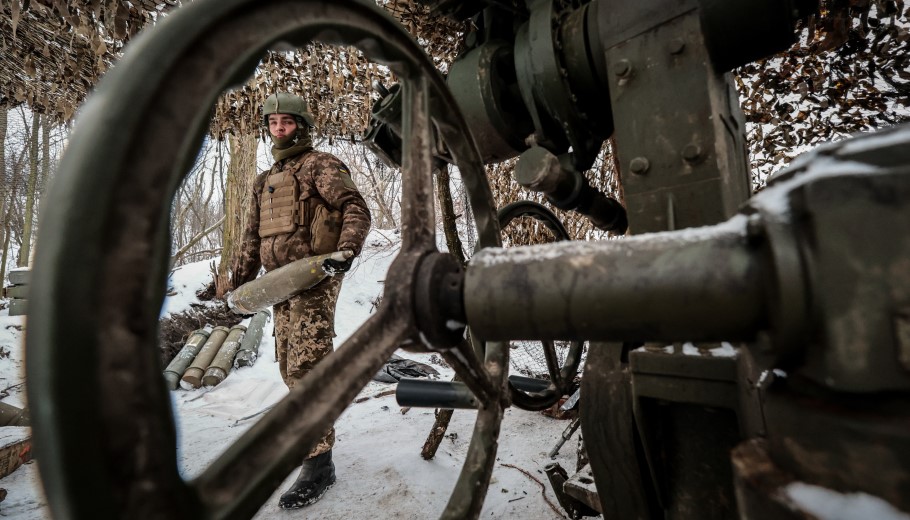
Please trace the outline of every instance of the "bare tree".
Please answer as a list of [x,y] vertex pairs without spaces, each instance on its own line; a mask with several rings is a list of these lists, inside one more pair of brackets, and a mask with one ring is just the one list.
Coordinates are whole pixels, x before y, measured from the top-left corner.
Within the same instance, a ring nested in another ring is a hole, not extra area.
[[22,242],[19,252],[17,264],[20,267],[28,266],[30,258],[33,221],[35,217],[35,211],[36,189],[38,176],[39,130],[39,123],[40,117],[37,112],[33,112],[29,143],[29,173],[26,191],[26,196]]
[[224,217],[222,202],[224,194],[222,186],[221,156],[223,152],[219,142],[207,138],[195,164],[178,189],[173,202],[171,224],[171,234],[173,254],[171,260],[172,267],[201,256],[207,258],[218,253],[221,247],[220,224]]
[[400,212],[400,193],[401,183],[400,172],[383,164],[378,158],[363,145],[349,140],[335,140],[332,146],[333,152],[351,169],[352,177],[371,209],[373,227],[380,229],[397,229]]
[[231,265],[240,250],[247,221],[253,182],[256,177],[256,154],[258,143],[257,135],[253,134],[230,135],[228,137],[230,157],[225,187],[224,209],[226,217],[223,229],[222,258],[215,275],[215,297],[222,298],[229,287]]
[[[0,194],[0,231],[0,244],[2,244],[2,251],[0,251],[0,285],[2,285],[6,275],[6,264],[9,247],[9,235],[7,223],[7,214],[10,203],[4,189]],[[11,186],[7,179],[6,156],[6,139],[8,123],[8,109],[4,106],[0,106],[0,173],[4,186]]]

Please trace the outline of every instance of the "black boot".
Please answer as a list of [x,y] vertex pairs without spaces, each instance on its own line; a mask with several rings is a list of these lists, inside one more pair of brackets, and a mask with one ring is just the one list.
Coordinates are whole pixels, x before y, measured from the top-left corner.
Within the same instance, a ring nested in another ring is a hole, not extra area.
[[310,505],[319,500],[326,491],[336,480],[335,473],[330,450],[313,458],[303,461],[300,473],[294,484],[279,498],[279,506],[283,509],[296,509]]

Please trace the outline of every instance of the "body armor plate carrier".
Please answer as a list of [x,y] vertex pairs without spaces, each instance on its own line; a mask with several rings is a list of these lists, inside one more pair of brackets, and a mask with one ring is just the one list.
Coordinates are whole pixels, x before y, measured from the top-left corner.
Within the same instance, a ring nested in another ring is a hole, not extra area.
[[294,175],[290,175],[286,172],[272,173],[268,177],[260,199],[260,217],[259,236],[263,238],[281,234],[294,232],[299,224],[305,224],[300,217],[305,215],[300,206],[304,203],[299,201],[299,185]]
[[341,231],[342,213],[328,206],[326,202],[314,193],[307,193],[301,198],[299,183],[295,176],[286,172],[280,172],[268,175],[260,200],[260,216],[259,237],[264,238],[276,235],[296,232],[298,226],[310,227],[310,243],[313,254],[325,254],[336,251]]

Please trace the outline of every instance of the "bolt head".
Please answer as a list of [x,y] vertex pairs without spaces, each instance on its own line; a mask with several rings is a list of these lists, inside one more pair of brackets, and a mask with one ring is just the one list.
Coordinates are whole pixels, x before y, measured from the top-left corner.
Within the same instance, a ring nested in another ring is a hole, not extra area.
[[696,144],[689,144],[682,150],[682,155],[685,161],[692,164],[699,162],[702,158],[703,153],[701,147]]
[[620,77],[624,78],[630,76],[632,71],[632,66],[630,62],[626,59],[622,59],[617,62],[616,67],[615,74]]
[[636,157],[631,160],[629,167],[630,171],[635,174],[640,175],[645,174],[649,168],[650,165],[648,159],[644,157]]
[[766,233],[763,218],[758,214],[751,214],[746,221],[746,226],[747,240],[752,244],[758,244],[764,240]]
[[670,41],[668,45],[668,49],[671,54],[676,55],[681,54],[685,48],[685,41],[680,38],[675,38]]

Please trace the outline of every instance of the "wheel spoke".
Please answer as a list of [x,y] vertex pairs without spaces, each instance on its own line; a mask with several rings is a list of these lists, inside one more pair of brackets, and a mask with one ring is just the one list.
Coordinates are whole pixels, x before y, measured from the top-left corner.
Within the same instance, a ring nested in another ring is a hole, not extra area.
[[[489,485],[498,445],[497,441],[505,403],[499,402],[490,404],[478,412],[474,430],[464,466],[445,510],[440,518],[444,520],[452,520],[478,517]],[[508,365],[508,343],[497,342],[487,344],[485,365],[492,381],[499,389],[498,395],[505,396],[505,370],[502,368]]]
[[562,389],[564,385],[561,373],[561,369],[557,355],[555,351],[555,343],[551,340],[541,342],[551,384],[556,389]]
[[251,517],[266,499],[328,429],[400,344],[408,338],[408,326],[404,321],[396,319],[388,310],[381,310],[368,321],[332,355],[325,359],[296,384],[288,396],[271,410],[192,483],[203,505],[219,518]]
[[[555,348],[555,343],[550,340],[541,341],[542,349],[550,381],[546,389],[538,392],[528,392],[520,390],[510,383],[509,387],[512,403],[520,408],[531,411],[539,411],[550,407],[558,402],[561,397],[569,391],[577,372],[583,348],[583,342],[573,342],[561,368]],[[507,205],[498,211],[497,218],[501,228],[505,230],[513,220],[523,217],[532,218],[545,225],[552,233],[556,241],[571,240],[570,235],[556,215],[540,203],[529,201],[518,201]]]
[[428,80],[422,76],[409,78],[402,83],[403,132],[406,137],[403,144],[402,161],[402,250],[435,250],[435,220],[433,200],[432,158],[433,138],[429,110]]
[[[468,342],[462,342],[457,349],[442,352],[443,357],[460,377],[463,382],[468,386],[478,400],[486,404],[493,400],[498,394],[488,376],[484,366],[480,363],[475,354],[470,348]],[[468,350],[462,348],[467,346]]]
[[[64,158],[38,240],[29,335],[29,400],[33,407],[36,448],[42,455],[42,477],[54,517],[198,518],[249,517],[394,350],[403,343],[419,341],[413,319],[414,277],[422,254],[435,248],[431,166],[430,89],[437,126],[464,177],[483,248],[500,244],[490,190],[471,134],[441,75],[409,34],[376,4],[355,0],[223,0],[193,3],[177,11],[128,48],[123,60],[104,80],[84,111]],[[180,476],[175,458],[161,455],[176,452],[176,432],[155,349],[157,320],[164,291],[168,257],[167,216],[176,187],[191,165],[204,134],[211,106],[227,86],[241,84],[252,72],[259,57],[278,40],[301,48],[312,41],[355,46],[369,59],[386,65],[406,81],[404,208],[403,248],[387,276],[387,287],[397,285],[401,293],[387,295],[381,309],[337,353],[318,365],[289,395],[189,486]],[[502,414],[502,358],[487,362],[500,379],[493,378],[488,395],[500,406],[487,406],[476,426],[479,438],[495,440]],[[472,510],[478,511],[484,495],[474,490]]]

